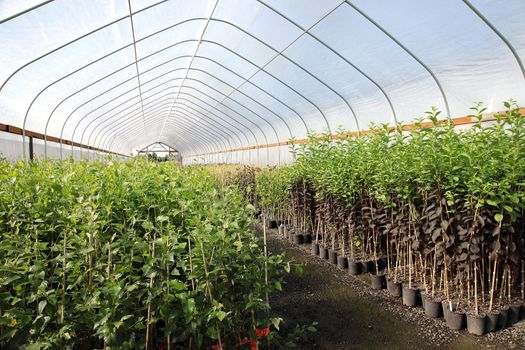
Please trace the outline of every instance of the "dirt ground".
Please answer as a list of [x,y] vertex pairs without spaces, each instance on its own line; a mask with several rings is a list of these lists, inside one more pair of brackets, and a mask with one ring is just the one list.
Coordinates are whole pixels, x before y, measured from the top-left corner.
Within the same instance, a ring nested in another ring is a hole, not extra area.
[[[432,319],[426,316],[422,308],[410,308],[403,306],[401,300],[389,296],[386,291],[375,291],[370,288],[368,276],[364,275],[354,277],[310,253],[310,245],[295,245],[279,237],[277,230],[267,230],[267,243],[270,254],[279,254],[283,253],[305,269],[303,275],[290,274],[286,276],[282,292],[277,292],[271,296],[272,313],[283,318],[284,330],[294,328],[296,324],[308,325],[317,320],[317,332],[310,335],[310,339],[299,346],[301,350],[318,349],[328,350],[351,349],[456,349],[462,350],[479,349],[525,349],[525,321],[520,322],[509,328],[480,337],[470,335],[464,330],[459,332],[449,330],[442,319]],[[262,233],[260,225],[257,230]]]

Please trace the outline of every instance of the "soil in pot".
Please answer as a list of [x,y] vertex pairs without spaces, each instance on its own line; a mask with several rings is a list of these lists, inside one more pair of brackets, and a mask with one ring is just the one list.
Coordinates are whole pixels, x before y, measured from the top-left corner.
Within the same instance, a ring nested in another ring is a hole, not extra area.
[[499,311],[493,311],[486,314],[485,331],[488,332],[493,332],[496,330],[499,317]]
[[423,301],[423,305],[425,312],[426,315],[432,318],[438,318],[442,316],[443,314],[441,299],[437,298],[432,299],[432,297],[431,296],[426,294],[422,294]]
[[315,255],[319,255],[320,253],[320,249],[319,244],[315,243],[312,243],[311,248],[312,254]]
[[500,308],[500,314],[498,318],[497,324],[497,328],[500,329],[502,329],[506,327],[507,326],[509,311],[510,308],[507,306],[505,306]]
[[465,328],[466,319],[465,314],[464,312],[460,311],[451,311],[449,310],[448,316],[446,320],[446,323],[448,327],[452,330],[460,330],[464,328]]
[[306,234],[304,235],[305,243],[308,244],[312,243],[312,235],[310,234]]
[[394,282],[392,281],[394,280],[386,278],[387,289],[388,291],[391,296],[396,297],[401,297],[402,295],[402,284],[399,282]]
[[324,247],[320,247],[320,256],[322,259],[326,259],[327,261],[328,257],[328,249]]
[[348,268],[350,275],[354,275],[352,276],[359,275],[361,272],[361,264],[358,262],[349,260],[348,263]]
[[374,274],[370,273],[371,287],[371,288],[376,290],[380,290],[384,288],[385,280],[385,276],[382,274]]
[[330,249],[329,250],[329,259],[328,259],[330,263],[336,265],[337,263],[337,252]]
[[487,314],[481,313],[479,315],[468,313],[467,312],[466,317],[467,329],[470,334],[472,334],[480,336],[484,334],[485,333],[486,315]]
[[304,236],[301,234],[294,234],[293,237],[293,243],[298,244],[303,244],[304,242]]
[[403,284],[402,289],[402,298],[403,304],[410,307],[414,307],[417,306],[418,294],[419,290],[416,288],[408,288],[408,285]]
[[507,323],[509,326],[514,324],[518,322],[520,319],[521,303],[517,302],[513,302],[510,306],[508,314],[508,318]]
[[339,256],[337,258],[337,267],[341,269],[346,270],[348,267],[348,259],[347,257]]

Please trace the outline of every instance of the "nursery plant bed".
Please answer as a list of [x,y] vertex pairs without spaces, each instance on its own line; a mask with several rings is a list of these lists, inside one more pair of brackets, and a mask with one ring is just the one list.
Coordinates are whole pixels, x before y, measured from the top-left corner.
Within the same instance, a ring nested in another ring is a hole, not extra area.
[[488,348],[495,349],[519,349],[525,336],[525,323],[520,322],[514,327],[480,337],[469,336],[466,330],[460,332],[449,330],[442,318],[434,319],[427,316],[422,308],[408,308],[402,305],[398,298],[391,297],[387,290],[375,291],[370,288],[368,276],[364,275],[355,277],[310,254],[310,246],[304,245],[300,246],[291,244],[274,236],[270,233],[268,242],[269,252],[278,253],[285,251],[294,261],[304,266],[303,276],[288,275],[282,290],[272,297],[273,312],[284,318],[283,328],[293,328],[298,323],[305,325],[318,320],[317,332],[297,349],[306,350],[338,350],[358,348],[369,349],[443,349],[455,349],[462,350]]

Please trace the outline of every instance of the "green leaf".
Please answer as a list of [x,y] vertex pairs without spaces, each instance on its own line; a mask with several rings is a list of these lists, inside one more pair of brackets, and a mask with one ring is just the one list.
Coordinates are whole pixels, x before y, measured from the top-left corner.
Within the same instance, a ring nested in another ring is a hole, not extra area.
[[502,222],[503,218],[503,215],[500,213],[498,213],[494,215],[494,217],[495,221],[499,223]]
[[216,316],[219,321],[223,321],[226,316],[226,312],[225,312],[221,310],[216,312]]

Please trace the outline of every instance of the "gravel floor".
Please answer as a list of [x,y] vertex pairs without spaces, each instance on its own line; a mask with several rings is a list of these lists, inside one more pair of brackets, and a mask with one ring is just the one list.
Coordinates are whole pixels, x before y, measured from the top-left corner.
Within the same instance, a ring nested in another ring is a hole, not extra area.
[[[273,313],[283,318],[285,328],[293,328],[297,324],[310,324],[314,321],[318,322],[318,330],[307,343],[300,345],[299,349],[324,349],[328,350],[349,349],[477,349],[483,348],[498,349],[525,349],[525,321],[521,321],[512,327],[479,337],[473,336],[464,331],[452,331],[448,329],[443,319],[434,319],[427,317],[421,307],[411,308],[403,306],[401,300],[390,296],[386,290],[376,291],[369,288],[369,279],[367,275],[354,277],[310,253],[310,245],[295,245],[281,238],[275,230],[267,230],[267,243],[269,252],[276,254],[283,253],[297,263],[303,265],[305,273],[301,276],[291,274],[286,276],[283,291],[273,294],[271,298]],[[258,232],[262,233],[262,226],[257,226]]]

